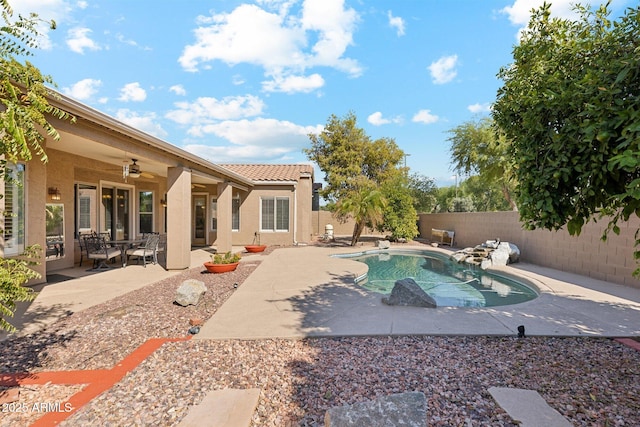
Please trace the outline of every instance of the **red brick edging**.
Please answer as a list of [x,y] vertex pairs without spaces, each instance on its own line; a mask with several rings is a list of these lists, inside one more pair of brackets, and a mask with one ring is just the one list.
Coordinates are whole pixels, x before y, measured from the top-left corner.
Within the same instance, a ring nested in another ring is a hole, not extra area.
[[640,342],[637,341],[630,338],[616,338],[615,340],[623,344],[636,350],[636,351],[640,351]]
[[126,374],[134,369],[150,355],[167,342],[176,342],[189,340],[192,336],[180,338],[153,338],[146,341],[114,367],[110,369],[79,371],[58,371],[34,373],[22,373],[0,374],[0,386],[10,387],[23,385],[50,384],[89,384],[84,388],[72,396],[66,402],[71,409],[69,411],[49,412],[44,415],[33,423],[31,427],[51,426],[56,425],[69,417],[83,406],[99,395],[112,387],[123,378]]

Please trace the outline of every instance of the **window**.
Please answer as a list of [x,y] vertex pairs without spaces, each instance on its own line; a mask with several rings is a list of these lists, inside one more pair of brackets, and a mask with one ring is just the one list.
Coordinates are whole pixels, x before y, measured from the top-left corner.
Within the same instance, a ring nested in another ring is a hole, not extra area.
[[150,191],[139,191],[139,233],[149,233],[153,232],[153,193]]
[[232,199],[232,231],[239,231],[240,227],[240,199],[241,198],[237,197]]
[[211,220],[212,218],[211,227],[211,231],[217,231],[217,199],[213,198],[211,200]]
[[24,195],[25,173],[25,166],[22,164],[16,164],[7,163],[6,168],[6,174],[4,182],[4,228],[3,232],[4,242],[4,255],[9,256],[18,255],[24,251],[25,245],[25,199]]
[[289,231],[289,197],[265,197],[261,199],[261,231]]
[[75,184],[76,204],[75,230],[76,234],[91,233],[89,232],[97,230],[97,212],[96,205],[98,196],[97,187],[94,185],[82,184],[78,184]]

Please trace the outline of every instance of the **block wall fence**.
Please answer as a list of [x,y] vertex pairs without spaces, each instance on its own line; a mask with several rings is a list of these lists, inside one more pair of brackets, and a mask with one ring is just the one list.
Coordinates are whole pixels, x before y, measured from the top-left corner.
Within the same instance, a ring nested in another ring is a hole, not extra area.
[[[634,259],[635,232],[640,226],[640,219],[633,217],[628,222],[619,224],[621,230],[620,235],[610,234],[607,241],[602,241],[601,237],[608,221],[606,217],[596,223],[592,221],[584,226],[580,236],[572,236],[564,229],[558,231],[536,230],[532,231],[524,230],[520,221],[518,212],[487,212],[419,214],[418,225],[421,238],[430,240],[432,228],[450,230],[455,232],[454,248],[472,247],[496,238],[513,243],[520,249],[523,262],[573,273],[631,287],[640,288],[640,280],[633,277],[632,272],[639,266]],[[315,235],[323,235],[326,224],[332,224],[336,236],[352,235],[354,222],[340,223],[327,211],[312,211],[312,228]],[[365,234],[369,234],[370,230],[365,230]]]
[[628,222],[619,224],[621,231],[619,235],[610,233],[606,241],[600,240],[608,222],[606,217],[596,223],[592,221],[584,226],[580,236],[572,236],[564,229],[557,231],[537,230],[529,231],[522,228],[518,212],[482,212],[460,213],[420,214],[418,224],[421,238],[430,239],[431,228],[451,230],[455,231],[455,248],[471,247],[496,238],[513,243],[521,250],[521,261],[541,266],[578,274],[609,282],[640,288],[640,281],[631,275],[638,265],[634,259],[635,232],[640,226],[640,220],[634,217]]

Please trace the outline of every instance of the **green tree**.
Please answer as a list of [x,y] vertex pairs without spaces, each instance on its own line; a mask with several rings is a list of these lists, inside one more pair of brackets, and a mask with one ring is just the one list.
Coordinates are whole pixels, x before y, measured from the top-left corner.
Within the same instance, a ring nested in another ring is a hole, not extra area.
[[355,246],[358,242],[364,229],[367,225],[373,228],[381,224],[384,218],[384,209],[386,204],[386,200],[381,191],[373,187],[363,185],[363,186],[352,189],[339,200],[336,204],[336,214],[343,216],[349,216],[353,217],[355,224],[351,242],[351,246]]
[[483,118],[477,121],[468,121],[448,131],[452,135],[447,139],[451,142],[450,152],[451,160],[454,168],[459,174],[468,175],[472,174],[479,176],[481,181],[488,186],[497,186],[501,189],[503,196],[512,210],[518,210],[512,196],[515,182],[512,163],[508,151],[509,145],[504,135],[500,132],[496,132],[491,118]]
[[[517,173],[518,185],[517,198],[522,220],[528,229],[541,228],[556,230],[566,225],[569,234],[579,234],[584,223],[599,214],[612,215],[603,239],[610,229],[619,234],[618,221],[627,220],[634,214],[640,216],[640,59],[638,51],[640,8],[629,8],[619,22],[611,23],[607,4],[594,11],[577,5],[580,20],[550,19],[550,4],[545,4],[535,11],[518,45],[513,50],[514,63],[500,70],[499,76],[505,83],[498,91],[493,110],[494,120],[510,141],[510,155],[518,162]],[[636,249],[640,243],[636,231]],[[640,258],[640,252],[636,250],[636,258]]]
[[382,232],[388,231],[391,235],[392,239],[412,239],[418,235],[417,218],[417,213],[414,207],[414,201],[409,186],[409,178],[404,174],[398,174],[394,177],[386,180],[383,184],[381,190],[385,197],[386,201],[386,205],[383,210],[383,222],[378,226],[378,230]]
[[482,212],[493,211],[504,211],[512,209],[508,202],[504,196],[502,184],[495,182],[485,182],[480,175],[474,175],[469,177],[459,184],[461,193],[467,196],[471,199],[476,211]]
[[[31,50],[37,47],[37,24],[41,22],[35,14],[25,17],[19,16],[14,22],[12,10],[7,0],[0,0],[0,6],[3,24],[0,28],[0,103],[3,107],[0,112],[0,180],[11,184],[12,178],[8,171],[7,163],[28,162],[35,153],[44,163],[48,160],[42,145],[46,136],[41,134],[41,130],[55,140],[60,136],[45,118],[48,113],[62,119],[71,118],[68,114],[48,104],[47,96],[53,96],[44,84],[53,82],[49,76],[43,76],[39,70],[28,61],[21,63],[15,57],[32,55]],[[40,254],[40,247],[36,245],[27,248],[21,257],[13,259],[0,258],[0,328],[14,332],[15,328],[5,319],[13,316],[15,309],[15,302],[32,300],[35,296],[32,289],[22,286],[31,279],[40,277],[38,273],[30,268],[37,264]],[[55,28],[55,22],[50,21],[51,29]]]
[[[391,138],[382,138],[372,141],[361,128],[357,127],[357,118],[353,112],[349,112],[344,118],[331,115],[321,133],[308,135],[312,146],[304,151],[308,158],[316,163],[325,174],[326,185],[320,193],[330,204],[335,203],[338,218],[346,219],[348,215],[353,216],[356,222],[351,244],[356,244],[365,226],[369,225],[374,227],[380,224],[378,213],[380,206],[376,202],[386,203],[387,194],[382,191],[386,182],[395,180],[406,171],[399,166],[404,157],[404,153]],[[402,211],[394,213],[398,216],[404,215],[411,216],[411,212]],[[379,226],[391,231],[392,224]],[[371,218],[362,217],[363,213],[372,214]],[[373,197],[372,193],[375,188],[379,194]],[[415,221],[415,210],[410,221]]]
[[409,175],[408,182],[409,191],[413,199],[413,206],[417,213],[427,213],[431,212],[436,208],[437,202],[437,196],[438,190],[434,180],[421,174],[415,173]]

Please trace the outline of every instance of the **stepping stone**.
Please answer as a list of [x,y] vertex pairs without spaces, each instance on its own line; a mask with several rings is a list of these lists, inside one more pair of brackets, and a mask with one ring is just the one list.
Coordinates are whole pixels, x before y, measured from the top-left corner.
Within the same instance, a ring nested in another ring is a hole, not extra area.
[[488,391],[502,408],[517,422],[523,427],[572,427],[572,424],[558,412],[547,404],[546,402],[536,391],[523,389],[509,388],[491,387]]
[[324,427],[386,427],[390,426],[425,427],[427,418],[427,403],[426,396],[421,392],[407,392],[385,396],[372,400],[344,406],[330,408],[325,414]]
[[260,389],[248,389],[244,390],[234,389],[225,389],[221,390],[215,390],[208,393],[201,403],[192,407],[186,417],[180,422],[179,427],[248,427],[250,423],[258,403],[260,393]]

